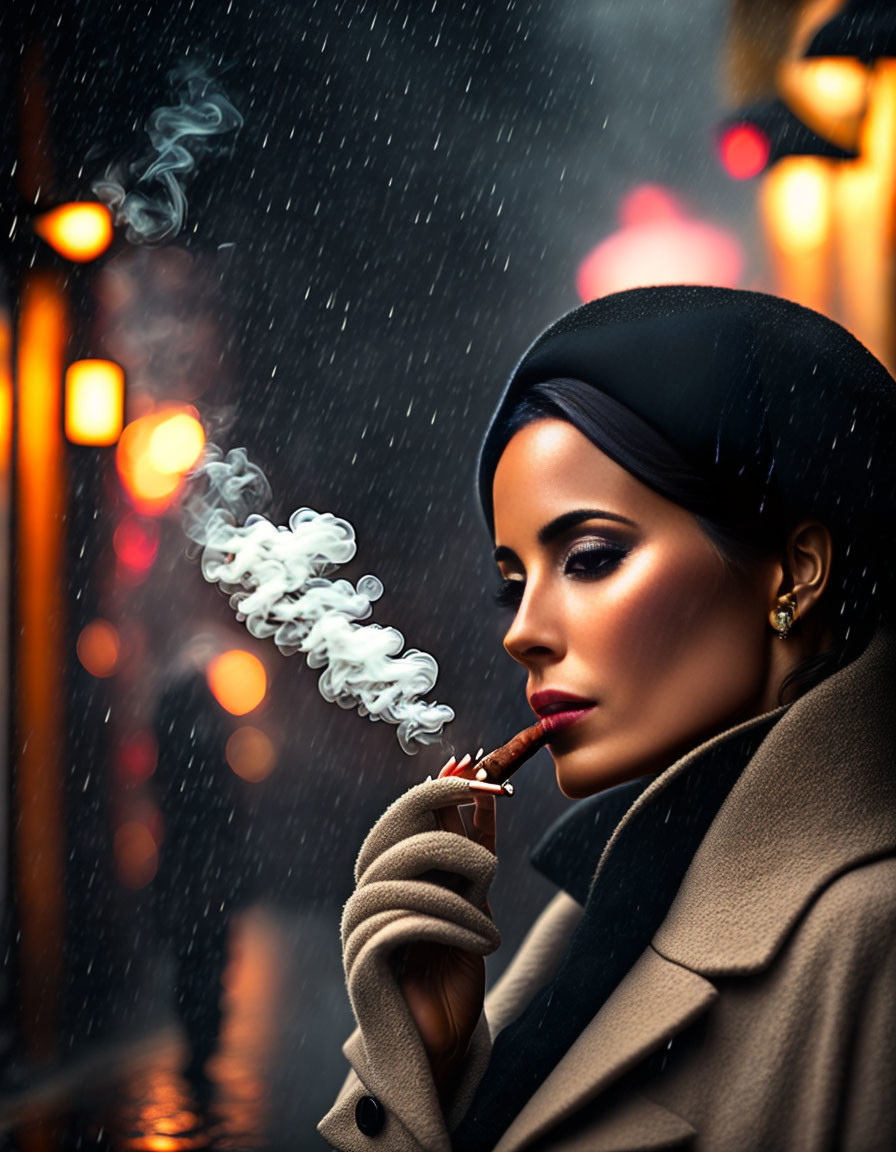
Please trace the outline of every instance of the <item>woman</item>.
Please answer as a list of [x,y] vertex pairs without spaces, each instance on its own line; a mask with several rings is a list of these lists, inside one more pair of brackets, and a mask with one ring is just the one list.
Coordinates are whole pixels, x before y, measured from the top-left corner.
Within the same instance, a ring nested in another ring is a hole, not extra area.
[[760,294],[696,287],[663,287],[618,294],[574,311],[543,334],[518,364],[488,432],[480,459],[480,496],[503,582],[500,597],[515,610],[504,646],[528,671],[527,695],[535,712],[569,714],[549,745],[560,788],[582,802],[541,842],[533,861],[561,887],[483,1006],[483,957],[500,943],[486,899],[494,867],[494,803],[482,795],[468,836],[455,806],[474,797],[451,761],[440,778],[412,789],[379,820],[362,847],[342,925],[348,989],[359,1026],[344,1048],[354,1070],[319,1131],[337,1149],[457,1150],[791,1149],[896,1148],[896,765],[893,542],[896,386],[879,363],[837,324],[796,305]]

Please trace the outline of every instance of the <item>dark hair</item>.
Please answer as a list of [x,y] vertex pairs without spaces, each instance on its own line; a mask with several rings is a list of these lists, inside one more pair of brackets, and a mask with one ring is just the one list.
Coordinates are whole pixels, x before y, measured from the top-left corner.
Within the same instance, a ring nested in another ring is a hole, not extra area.
[[[788,528],[774,504],[765,502],[758,510],[733,507],[729,493],[692,467],[666,438],[623,404],[593,386],[576,379],[555,379],[532,385],[490,432],[498,456],[518,429],[548,415],[567,421],[630,474],[665,498],[691,512],[730,569],[744,575],[755,560],[777,554],[783,558]],[[779,704],[789,692],[794,700],[861,653],[880,617],[871,596],[864,604],[848,594],[860,558],[838,555],[836,548],[827,590],[819,607],[837,640],[832,647],[803,661],[784,679],[779,692]],[[868,566],[862,567],[861,576],[868,580]]]

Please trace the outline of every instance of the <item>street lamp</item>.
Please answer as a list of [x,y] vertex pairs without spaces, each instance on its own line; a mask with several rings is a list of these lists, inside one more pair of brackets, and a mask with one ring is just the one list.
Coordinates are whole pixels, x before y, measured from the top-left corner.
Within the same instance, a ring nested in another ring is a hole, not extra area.
[[119,438],[123,427],[125,380],[123,369],[116,362],[100,359],[86,359],[71,363],[65,373],[65,430],[68,440],[75,445],[106,446],[114,444]]
[[828,57],[818,58],[796,57],[783,60],[776,71],[776,85],[779,93],[793,113],[811,129],[825,139],[852,153],[857,151],[862,120],[867,110],[870,91],[868,68],[857,59],[848,57]]
[[104,205],[94,202],[74,202],[61,205],[37,217],[33,223],[34,232],[52,247],[59,255],[72,262],[82,263],[94,260],[108,248],[113,238],[113,225],[109,211]]
[[896,267],[896,27],[896,11],[892,3],[879,0],[850,0],[840,12],[816,31],[805,50],[800,68],[828,69],[830,75],[845,77],[849,68],[857,78],[860,71],[866,76],[864,106],[856,132],[858,160],[839,169],[834,189],[836,258],[840,275],[842,320],[893,370],[896,364],[893,316]]

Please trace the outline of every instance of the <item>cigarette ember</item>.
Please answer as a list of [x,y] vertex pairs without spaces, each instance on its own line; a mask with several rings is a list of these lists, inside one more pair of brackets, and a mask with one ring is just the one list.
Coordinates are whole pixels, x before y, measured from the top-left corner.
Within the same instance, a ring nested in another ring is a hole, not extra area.
[[545,744],[549,738],[551,731],[540,721],[516,735],[502,746],[456,774],[469,778],[481,780],[486,779],[499,786],[508,780],[518,768]]

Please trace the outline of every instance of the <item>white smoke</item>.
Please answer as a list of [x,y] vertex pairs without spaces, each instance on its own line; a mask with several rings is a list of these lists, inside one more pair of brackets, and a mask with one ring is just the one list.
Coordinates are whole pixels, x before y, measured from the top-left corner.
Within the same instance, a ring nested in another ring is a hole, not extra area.
[[92,191],[110,210],[117,225],[126,225],[126,238],[133,243],[155,243],[179,233],[186,219],[187,201],[182,182],[195,166],[197,157],[211,150],[210,139],[240,128],[244,119],[204,69],[199,65],[185,64],[172,71],[169,77],[179,103],[175,106],[157,108],[148,118],[146,128],[154,153],[153,157],[129,164],[118,162],[107,169],[105,176],[92,184]]
[[360,715],[397,725],[399,742],[406,753],[414,754],[420,745],[436,743],[455,714],[450,707],[421,699],[434,688],[439,668],[433,656],[413,648],[403,651],[404,636],[392,627],[357,623],[371,616],[373,603],[384,593],[378,577],[365,574],[354,586],[345,579],[328,579],[342,565],[353,558],[357,549],[354,529],[346,520],[305,507],[294,511],[287,526],[278,526],[257,511],[270,501],[271,489],[262,471],[248,460],[244,448],[223,452],[210,444],[199,467],[191,474],[182,506],[186,535],[202,546],[201,567],[204,577],[229,595],[229,603],[254,637],[271,637],[282,654],[304,653],[310,668],[323,669],[318,686],[325,699],[347,709],[356,707]]

